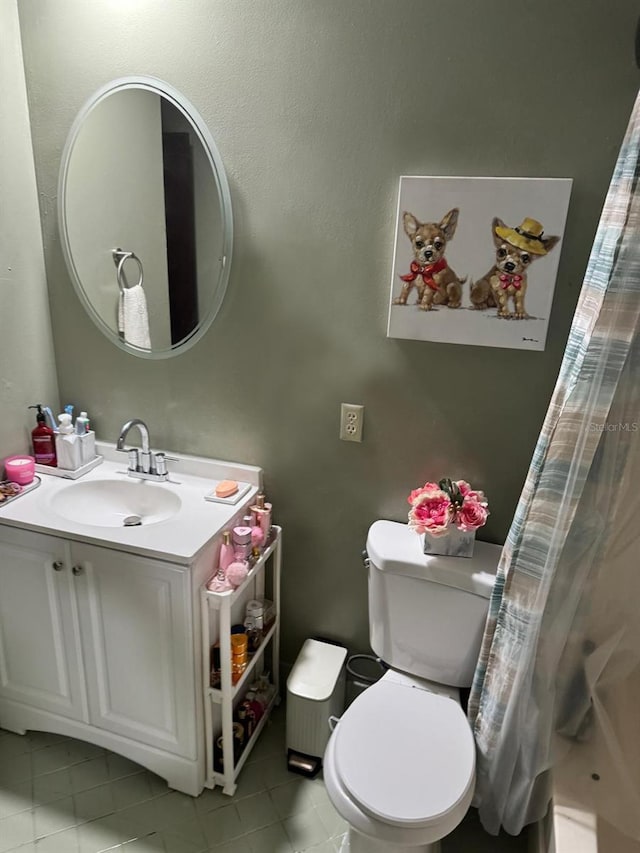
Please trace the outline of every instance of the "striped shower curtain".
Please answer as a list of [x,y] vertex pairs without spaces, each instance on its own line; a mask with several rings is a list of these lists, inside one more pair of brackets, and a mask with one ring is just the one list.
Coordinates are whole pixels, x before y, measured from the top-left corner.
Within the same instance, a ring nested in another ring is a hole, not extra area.
[[[629,770],[631,744],[640,739],[640,710],[633,700],[634,713],[620,713],[617,703],[640,690],[640,551],[640,368],[640,195],[637,184],[640,173],[640,95],[631,117],[604,206],[559,376],[500,561],[469,705],[469,718],[475,732],[478,754],[476,801],[484,827],[495,835],[501,827],[516,835],[526,824],[544,817],[550,797],[550,770],[572,750],[583,750],[585,773],[584,788],[594,791],[596,811],[640,839],[640,778]],[[630,720],[639,731],[624,730],[624,720]]]

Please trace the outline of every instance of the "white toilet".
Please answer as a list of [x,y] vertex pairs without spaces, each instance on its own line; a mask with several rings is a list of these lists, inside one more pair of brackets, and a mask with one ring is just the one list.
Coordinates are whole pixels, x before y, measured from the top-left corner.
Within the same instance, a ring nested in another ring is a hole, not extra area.
[[375,521],[367,537],[370,639],[372,649],[390,668],[380,680],[355,699],[335,727],[324,756],[324,780],[330,800],[349,825],[349,853],[437,853],[440,839],[450,833],[464,817],[472,800],[475,778],[475,747],[472,733],[461,703],[458,688],[471,686],[501,547],[476,541],[473,558],[424,556],[420,538],[405,525],[388,521]]

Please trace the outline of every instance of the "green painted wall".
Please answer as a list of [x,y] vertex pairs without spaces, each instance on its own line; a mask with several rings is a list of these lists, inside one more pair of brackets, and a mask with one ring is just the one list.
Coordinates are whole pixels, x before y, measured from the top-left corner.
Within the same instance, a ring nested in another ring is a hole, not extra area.
[[[604,6],[595,0],[540,0],[536,3],[411,0],[186,0],[160,3],[149,0],[20,0],[19,4],[61,397],[88,410],[101,437],[114,440],[123,421],[136,415],[149,422],[154,446],[263,465],[277,520],[285,526],[284,603],[284,658],[292,661],[304,636],[316,633],[340,636],[356,649],[367,646],[366,577],[359,558],[368,525],[378,517],[404,519],[408,490],[428,477],[464,476],[487,491],[493,512],[483,538],[501,542],[506,534],[554,383],[604,195],[639,82],[632,51],[638,4],[623,0]],[[153,363],[126,355],[108,343],[83,313],[65,269],[56,230],[55,200],[60,154],[72,120],[86,98],[108,80],[134,72],[160,77],[185,93],[209,124],[228,170],[234,204],[236,235],[229,291],[217,321],[204,340],[180,358]],[[402,174],[557,176],[575,180],[546,352],[538,353],[386,340],[385,329],[398,176]],[[365,404],[365,442],[360,445],[338,441],[339,402]]]
[[2,93],[0,99],[0,479],[4,476],[2,460],[9,455],[31,452],[30,432],[36,424],[35,413],[27,412],[27,405],[40,402],[58,407],[58,395],[34,165],[17,7],[15,0],[4,0],[0,5],[0,77]]

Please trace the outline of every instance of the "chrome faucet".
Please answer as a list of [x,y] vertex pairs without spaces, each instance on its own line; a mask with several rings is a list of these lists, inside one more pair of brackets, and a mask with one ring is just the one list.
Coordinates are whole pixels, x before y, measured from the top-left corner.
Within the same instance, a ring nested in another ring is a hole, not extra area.
[[[144,479],[157,480],[168,480],[165,454],[161,452],[152,452],[150,448],[148,427],[141,419],[135,418],[126,422],[121,429],[116,446],[117,450],[128,453],[129,461],[127,472],[128,476]],[[141,440],[141,449],[135,448],[125,448],[125,441],[130,429],[135,426],[139,429]]]

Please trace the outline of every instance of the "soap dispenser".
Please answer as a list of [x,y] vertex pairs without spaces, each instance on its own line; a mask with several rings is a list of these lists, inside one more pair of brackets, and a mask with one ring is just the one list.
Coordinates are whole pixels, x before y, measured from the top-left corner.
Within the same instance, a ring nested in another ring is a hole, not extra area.
[[32,431],[32,441],[35,460],[36,464],[52,467],[57,467],[57,461],[55,445],[55,434],[53,429],[46,425],[46,419],[41,403],[27,407],[37,409],[37,425]]

